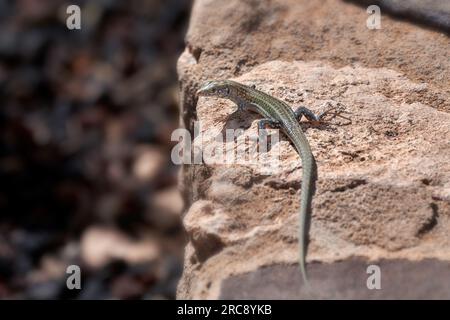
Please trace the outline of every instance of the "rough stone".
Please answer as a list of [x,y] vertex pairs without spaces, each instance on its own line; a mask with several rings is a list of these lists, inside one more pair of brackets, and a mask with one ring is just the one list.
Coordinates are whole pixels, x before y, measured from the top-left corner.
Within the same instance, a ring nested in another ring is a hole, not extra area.
[[[336,118],[321,126],[302,125],[318,164],[319,176],[314,201],[307,260],[311,282],[317,285],[317,298],[379,298],[426,297],[435,289],[430,298],[450,297],[450,288],[439,281],[426,282],[420,273],[446,280],[450,257],[450,167],[450,113],[449,38],[439,33],[385,17],[383,32],[368,30],[365,25],[366,11],[357,6],[336,0],[325,3],[312,1],[254,1],[249,2],[204,0],[195,2],[187,38],[188,48],[180,58],[178,67],[182,91],[182,124],[192,131],[195,120],[199,121],[203,149],[239,148],[239,141],[224,144],[215,138],[229,129],[243,128],[242,137],[257,135],[257,116],[239,113],[230,101],[211,98],[195,98],[195,91],[203,79],[230,78],[246,84],[255,84],[257,88],[285,101],[293,107],[304,105],[319,113],[332,105],[339,106],[352,121]],[[301,160],[283,134],[281,139],[268,150],[267,155],[279,160],[270,170],[258,162],[225,164],[211,163],[184,166],[181,175],[181,186],[187,210],[184,217],[184,224],[190,241],[186,249],[184,273],[178,287],[177,298],[309,298],[302,287],[298,270],[298,212],[301,187]],[[385,294],[369,292],[365,285],[367,264],[378,264],[382,270],[383,284],[390,287]],[[414,294],[402,295],[410,287],[407,280],[416,276],[415,285],[419,287]]]

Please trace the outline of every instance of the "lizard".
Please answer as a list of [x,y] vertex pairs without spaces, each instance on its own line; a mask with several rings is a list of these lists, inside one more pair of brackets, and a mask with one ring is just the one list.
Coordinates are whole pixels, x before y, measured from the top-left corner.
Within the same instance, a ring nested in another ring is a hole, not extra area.
[[323,116],[331,110],[329,110],[317,115],[303,105],[294,111],[288,104],[262,91],[256,89],[256,86],[249,86],[230,80],[211,80],[203,83],[197,93],[198,96],[213,96],[230,100],[235,103],[240,111],[247,111],[256,112],[263,116],[263,119],[258,121],[258,130],[265,130],[267,126],[274,128],[281,129],[289,139],[300,156],[302,161],[302,178],[299,217],[299,266],[303,281],[309,287],[305,264],[307,245],[307,235],[308,223],[311,212],[311,204],[315,189],[315,182],[317,179],[317,168],[315,159],[308,141],[299,123],[303,115],[308,120],[314,122],[321,122]]

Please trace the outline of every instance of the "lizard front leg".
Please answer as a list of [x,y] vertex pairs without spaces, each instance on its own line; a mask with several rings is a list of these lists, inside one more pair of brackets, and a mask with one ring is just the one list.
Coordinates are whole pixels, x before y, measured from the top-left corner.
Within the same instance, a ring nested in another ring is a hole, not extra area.
[[258,123],[258,130],[265,130],[267,126],[271,128],[278,128],[278,130],[281,126],[281,123],[278,121],[270,119],[260,119]]
[[[281,122],[270,119],[262,119],[258,121],[258,141],[259,141],[266,144],[268,143],[267,137],[268,139],[268,134],[266,129],[267,127],[271,128],[275,128],[277,129],[281,128]],[[265,153],[269,149],[269,145],[266,145],[268,146],[264,150]]]

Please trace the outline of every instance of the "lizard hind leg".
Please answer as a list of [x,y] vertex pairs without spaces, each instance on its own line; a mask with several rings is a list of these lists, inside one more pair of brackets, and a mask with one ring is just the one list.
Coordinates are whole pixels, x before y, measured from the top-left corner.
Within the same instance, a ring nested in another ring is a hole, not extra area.
[[304,115],[306,119],[310,121],[320,122],[323,117],[326,113],[324,112],[318,115],[317,116],[314,112],[307,108],[303,106],[300,106],[300,107],[296,109],[294,113],[295,113],[297,120],[300,121]]
[[337,117],[343,118],[351,123],[350,119],[342,115],[345,111],[342,110],[338,107],[342,104],[338,103],[334,105],[327,101],[326,105],[332,107],[330,107],[324,111],[317,115],[309,109],[303,106],[300,107],[296,109],[294,113],[295,113],[297,120],[300,121],[303,115],[309,121],[319,123],[324,121],[324,117],[329,114],[332,113],[332,118]]

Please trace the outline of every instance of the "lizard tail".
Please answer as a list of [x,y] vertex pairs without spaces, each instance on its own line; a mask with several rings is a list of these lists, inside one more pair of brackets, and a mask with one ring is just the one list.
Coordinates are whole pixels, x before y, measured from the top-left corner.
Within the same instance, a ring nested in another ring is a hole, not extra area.
[[310,156],[302,157],[302,165],[303,169],[302,180],[301,195],[299,217],[299,265],[301,274],[305,285],[309,287],[305,264],[307,250],[308,234],[311,212],[311,203],[315,190],[315,183],[317,175],[317,169],[314,157],[310,153]]

